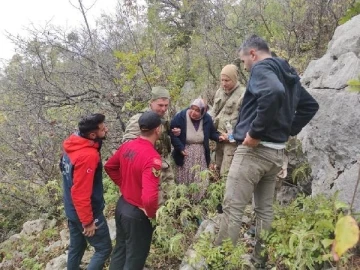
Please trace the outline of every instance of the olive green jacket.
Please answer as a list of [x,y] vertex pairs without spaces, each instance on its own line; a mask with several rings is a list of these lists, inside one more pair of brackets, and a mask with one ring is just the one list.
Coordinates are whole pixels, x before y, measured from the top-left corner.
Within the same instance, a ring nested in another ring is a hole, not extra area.
[[222,87],[217,90],[214,98],[214,102],[211,114],[214,122],[214,124],[217,130],[222,133],[226,133],[226,122],[230,122],[232,124],[233,128],[237,121],[239,114],[240,107],[242,102],[245,91],[245,87],[242,87],[238,81],[233,91],[228,94],[227,95]]
[[[171,151],[171,143],[169,135],[170,129],[170,123],[167,116],[163,117],[164,122],[162,125],[162,133],[160,138],[156,142],[155,148],[162,157],[168,157]],[[123,133],[122,143],[126,142],[126,141],[134,139],[140,136],[140,130],[139,126],[138,121],[140,117],[145,111],[149,111],[151,109],[147,109],[131,117],[126,127],[124,134]]]

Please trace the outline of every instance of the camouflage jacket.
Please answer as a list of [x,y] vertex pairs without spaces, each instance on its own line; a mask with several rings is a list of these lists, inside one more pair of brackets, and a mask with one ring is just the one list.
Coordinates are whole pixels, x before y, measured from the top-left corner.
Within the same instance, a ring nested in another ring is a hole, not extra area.
[[217,130],[223,133],[226,133],[226,122],[228,121],[232,124],[233,128],[237,121],[239,115],[239,111],[243,98],[245,90],[245,87],[241,87],[239,81],[231,93],[226,94],[222,87],[219,88],[216,93],[214,99],[214,103],[211,114],[214,122],[214,124]]
[[[170,122],[167,116],[164,116],[163,119],[165,122],[162,126],[162,134],[160,138],[156,142],[155,148],[162,157],[167,158],[169,155],[171,151],[171,143],[169,135],[170,129]],[[140,134],[140,130],[139,126],[138,121],[141,115],[146,111],[150,110],[151,109],[146,109],[130,118],[125,130],[122,140],[122,143],[137,138]]]

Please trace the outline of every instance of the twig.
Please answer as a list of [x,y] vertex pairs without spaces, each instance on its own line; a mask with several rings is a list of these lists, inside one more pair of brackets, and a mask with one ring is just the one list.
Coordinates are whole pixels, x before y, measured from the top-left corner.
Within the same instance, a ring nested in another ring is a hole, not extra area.
[[355,199],[356,193],[359,185],[360,179],[360,159],[358,162],[359,166],[359,170],[358,177],[355,187],[354,192],[350,206],[349,214],[351,214],[351,213]]

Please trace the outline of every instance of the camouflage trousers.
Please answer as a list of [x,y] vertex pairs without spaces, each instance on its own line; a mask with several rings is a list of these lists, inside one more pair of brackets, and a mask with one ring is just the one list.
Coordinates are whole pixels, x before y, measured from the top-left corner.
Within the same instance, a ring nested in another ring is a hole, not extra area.
[[218,143],[216,144],[215,153],[215,161],[216,167],[219,172],[221,177],[222,177],[228,173],[232,160],[234,156],[234,153],[237,147],[236,143]]
[[175,182],[174,174],[171,165],[170,160],[170,156],[166,157],[162,157],[162,164],[160,181],[161,181],[160,185],[159,196],[159,205],[161,205],[164,203],[168,193],[169,189]]

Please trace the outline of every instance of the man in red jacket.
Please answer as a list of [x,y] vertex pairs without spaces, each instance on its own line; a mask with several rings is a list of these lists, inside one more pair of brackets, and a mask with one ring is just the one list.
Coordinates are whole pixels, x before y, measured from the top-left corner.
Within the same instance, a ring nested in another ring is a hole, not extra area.
[[88,270],[101,270],[111,253],[112,247],[108,226],[105,218],[103,214],[104,204],[102,174],[102,165],[100,151],[102,141],[105,137],[108,129],[104,123],[106,117],[101,114],[91,114],[81,119],[78,125],[80,131],[72,135],[64,141],[63,146],[64,152],[61,159],[60,166],[63,178],[64,206],[70,233],[70,241],[67,264],[67,270],[78,270],[88,242],[96,250],[87,268]]
[[121,269],[142,270],[149,252],[152,237],[153,229],[149,218],[154,218],[158,207],[158,192],[159,180],[161,172],[161,157],[155,149],[154,145],[161,135],[161,119],[159,115],[152,111],[147,111],[140,116],[138,123],[142,134],[136,139],[124,143],[110,159],[105,163],[105,170],[109,176],[120,189],[121,196],[118,201],[115,215],[117,231],[116,236],[116,244],[112,255],[109,270]]

